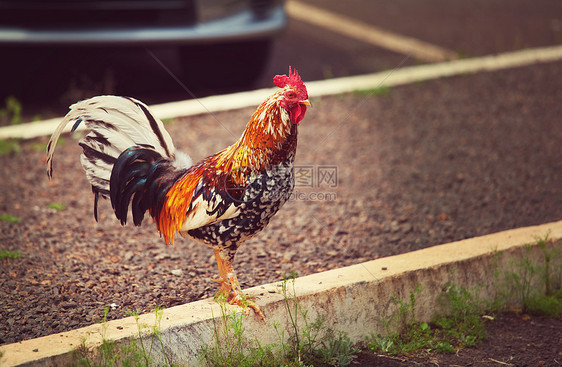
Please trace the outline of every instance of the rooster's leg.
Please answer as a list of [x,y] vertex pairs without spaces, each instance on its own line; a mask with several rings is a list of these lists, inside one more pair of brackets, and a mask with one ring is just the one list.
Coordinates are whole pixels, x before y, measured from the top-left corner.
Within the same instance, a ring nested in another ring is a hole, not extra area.
[[232,259],[225,259],[221,256],[220,251],[215,249],[214,251],[218,266],[219,274],[220,278],[216,280],[221,285],[217,295],[224,295],[228,303],[232,305],[235,304],[242,307],[248,307],[254,310],[259,315],[261,319],[264,319],[264,315],[258,306],[251,300],[244,296],[237,278],[232,266]]

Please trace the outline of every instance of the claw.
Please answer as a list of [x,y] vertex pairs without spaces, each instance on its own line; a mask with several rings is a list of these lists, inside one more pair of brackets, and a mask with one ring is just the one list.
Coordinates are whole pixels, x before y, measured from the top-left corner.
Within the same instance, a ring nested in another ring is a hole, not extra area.
[[249,314],[249,308],[251,308],[261,319],[261,320],[265,321],[265,317],[263,313],[256,303],[252,301],[246,301],[247,306],[248,308],[246,309],[247,314]]
[[243,296],[243,294],[239,294],[231,293],[228,297],[232,297],[229,302],[230,305],[237,305],[245,309],[245,315],[249,315],[250,309],[251,309],[265,322],[265,317],[263,313],[257,304],[252,300],[248,298]]

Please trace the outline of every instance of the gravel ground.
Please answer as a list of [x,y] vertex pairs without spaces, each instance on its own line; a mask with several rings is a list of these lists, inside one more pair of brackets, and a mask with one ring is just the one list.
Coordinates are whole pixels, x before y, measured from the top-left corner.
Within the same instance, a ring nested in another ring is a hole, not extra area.
[[[239,251],[235,265],[243,288],[282,279],[282,274],[293,270],[304,275],[492,232],[562,219],[562,130],[559,123],[562,113],[561,62],[504,71],[443,79],[394,88],[382,96],[354,94],[312,99],[314,105],[301,125],[297,158],[299,169],[298,193],[273,219],[268,227]],[[0,249],[20,251],[22,259],[0,261],[0,345],[92,324],[101,318],[104,307],[112,306],[108,319],[123,317],[125,310],[149,311],[157,305],[168,307],[214,295],[219,286],[209,280],[218,274],[211,250],[190,240],[177,240],[175,248],[165,246],[149,219],[141,228],[119,226],[108,202],[101,202],[99,224],[92,217],[92,196],[78,159],[80,148],[68,137],[55,156],[55,180],[49,184],[45,172],[43,151],[37,148],[47,140],[22,143],[20,153],[1,157],[0,212],[22,219],[18,224],[0,220]],[[198,160],[224,147],[235,139],[221,124],[238,136],[254,109],[242,110],[183,118],[167,126],[178,147]],[[61,212],[48,207],[55,202],[67,206]]]

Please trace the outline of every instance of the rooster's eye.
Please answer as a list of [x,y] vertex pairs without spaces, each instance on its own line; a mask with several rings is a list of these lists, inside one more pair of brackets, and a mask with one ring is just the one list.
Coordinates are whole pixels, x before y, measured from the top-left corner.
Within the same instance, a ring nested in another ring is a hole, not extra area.
[[286,93],[286,97],[291,99],[296,97],[296,94],[294,92],[290,91]]

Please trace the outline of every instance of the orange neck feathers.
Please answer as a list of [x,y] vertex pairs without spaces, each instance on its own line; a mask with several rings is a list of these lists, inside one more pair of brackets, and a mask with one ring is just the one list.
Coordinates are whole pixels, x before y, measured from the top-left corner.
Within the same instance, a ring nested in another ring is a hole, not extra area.
[[[296,127],[290,121],[287,111],[280,107],[278,101],[279,93],[276,93],[261,104],[252,116],[239,140],[231,146],[219,153],[220,157],[215,168],[220,170],[233,171],[246,170],[261,171],[281,162],[296,148]],[[289,147],[287,142],[294,140],[293,146]]]

